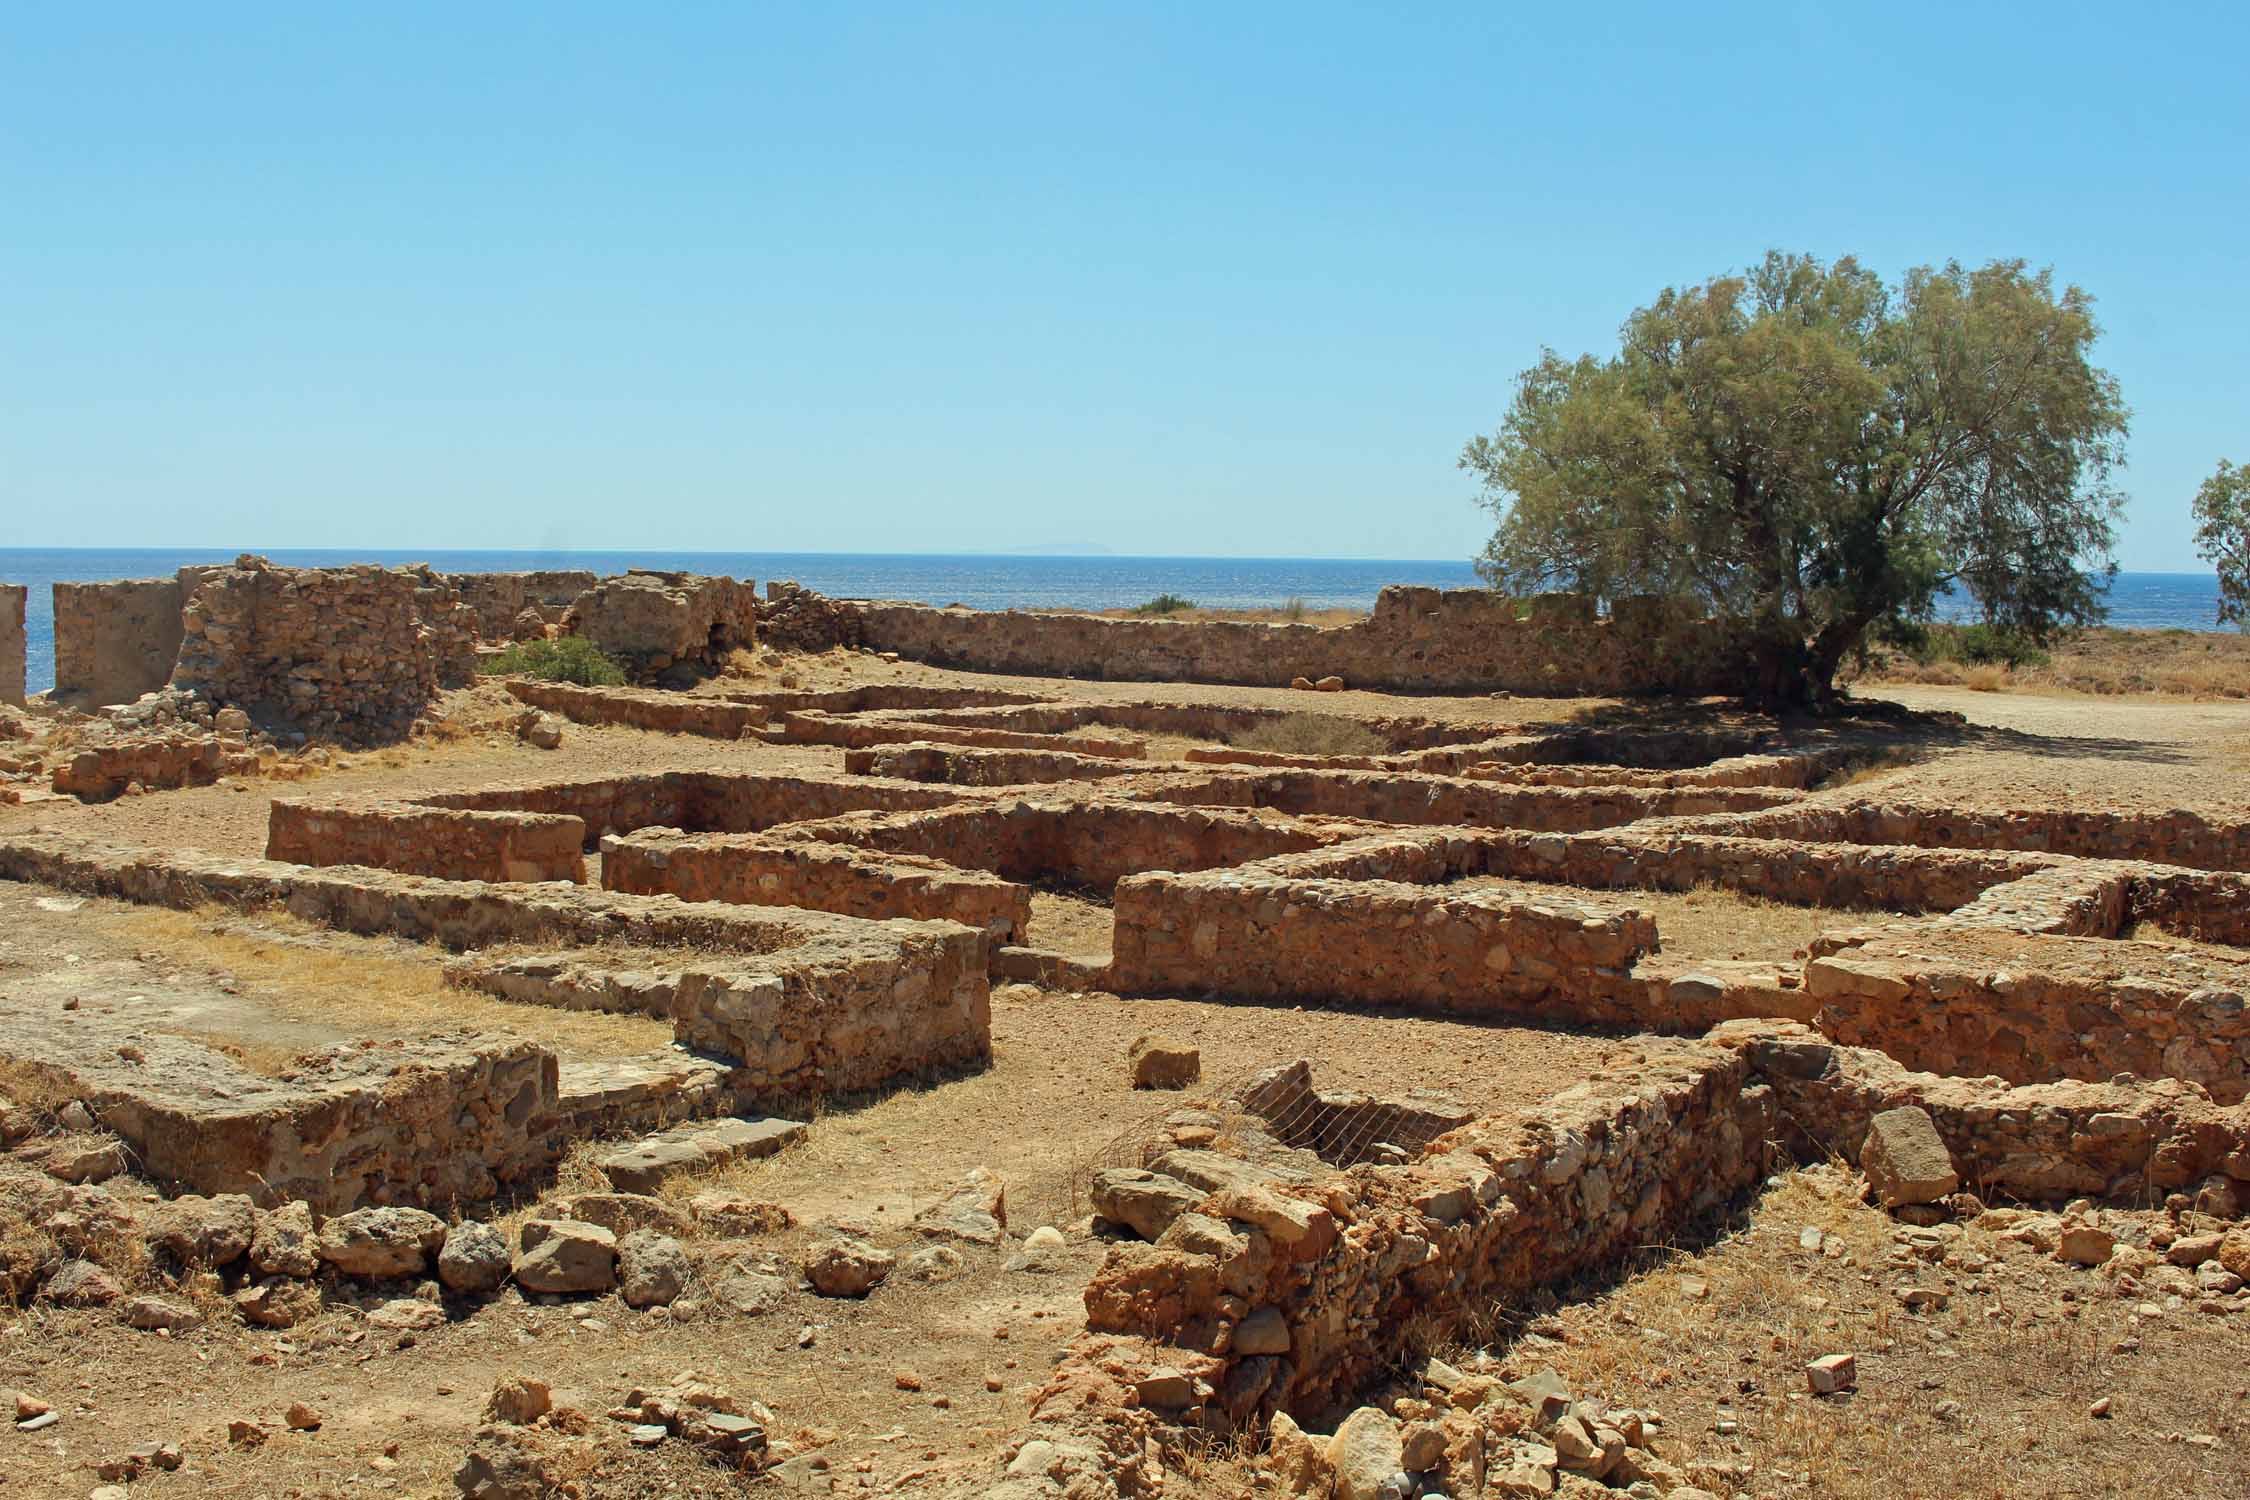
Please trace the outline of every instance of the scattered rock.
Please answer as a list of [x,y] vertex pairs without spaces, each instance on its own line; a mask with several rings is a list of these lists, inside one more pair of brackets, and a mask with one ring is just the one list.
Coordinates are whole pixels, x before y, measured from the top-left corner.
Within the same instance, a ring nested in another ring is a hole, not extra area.
[[478,1221],[465,1221],[451,1228],[437,1259],[437,1274],[444,1287],[461,1295],[478,1295],[496,1291],[505,1281],[511,1269],[511,1260],[503,1233],[492,1225]]
[[444,1222],[424,1211],[401,1207],[384,1207],[359,1210],[328,1219],[320,1228],[317,1243],[318,1258],[345,1274],[374,1280],[419,1275],[425,1268],[430,1252],[441,1248],[448,1234]]
[[194,1307],[176,1299],[157,1296],[138,1296],[125,1303],[124,1318],[130,1327],[148,1331],[161,1330],[177,1332],[193,1329],[202,1323],[203,1317]]
[[189,1193],[165,1203],[157,1214],[150,1239],[185,1265],[219,1268],[232,1264],[248,1251],[258,1230],[256,1210],[247,1195],[227,1194],[209,1198]]
[[895,1256],[864,1241],[847,1236],[840,1236],[811,1248],[806,1254],[803,1269],[808,1280],[820,1295],[835,1297],[863,1297],[889,1275],[895,1263]]
[[292,1402],[285,1412],[284,1421],[292,1431],[316,1431],[322,1426],[324,1419],[321,1413],[304,1401]]
[[1398,1423],[1379,1408],[1364,1405],[1347,1416],[1330,1440],[1324,1457],[1335,1477],[1335,1500],[1391,1500],[1390,1481],[1403,1470],[1403,1445]]
[[1961,1186],[1958,1171],[1930,1115],[1920,1107],[1907,1106],[1879,1112],[1872,1119],[1862,1148],[1861,1165],[1879,1202],[1886,1208],[1933,1203],[1955,1192]]
[[1851,1354],[1834,1354],[1817,1358],[1804,1366],[1810,1392],[1817,1396],[1835,1395],[1853,1389],[1856,1384],[1856,1361]]
[[1154,1035],[1143,1035],[1132,1043],[1129,1052],[1129,1067],[1132,1087],[1136,1089],[1182,1089],[1200,1079],[1200,1054],[1197,1048]]
[[1154,1243],[1174,1220],[1200,1203],[1208,1194],[1168,1175],[1137,1168],[1110,1168],[1096,1172],[1091,1187],[1092,1207],[1101,1218],[1132,1230],[1140,1238]]
[[1346,685],[1344,680],[1341,676],[1329,675],[1316,680],[1313,684],[1314,690],[1322,692],[1340,692],[1344,690]]
[[47,1301],[64,1307],[96,1307],[109,1305],[123,1295],[123,1288],[108,1272],[88,1261],[68,1261],[48,1278],[42,1293]]
[[319,1266],[317,1242],[309,1203],[296,1199],[260,1215],[248,1251],[252,1266],[263,1275],[308,1278],[316,1274]]
[[623,1301],[635,1308],[670,1305],[685,1289],[691,1272],[688,1258],[677,1240],[649,1228],[629,1233],[618,1245],[618,1284]]
[[746,1237],[778,1233],[794,1226],[795,1218],[785,1206],[714,1192],[696,1194],[690,1201],[689,1210],[695,1222],[708,1233],[731,1237]]
[[706,1286],[709,1296],[743,1316],[764,1316],[779,1307],[787,1297],[790,1285],[780,1276],[763,1270],[752,1258],[745,1256],[731,1262],[715,1276],[707,1279]]
[[245,1322],[259,1327],[280,1328],[291,1327],[318,1312],[322,1303],[317,1291],[304,1282],[289,1276],[271,1276],[246,1285],[232,1295],[232,1301]]
[[2109,1259],[2116,1247],[2116,1236],[2109,1231],[2091,1223],[2080,1221],[2065,1221],[2058,1238],[2056,1252],[2057,1257],[2071,1264],[2088,1267],[2099,1266]]
[[530,1292],[560,1294],[608,1291],[617,1284],[617,1237],[605,1228],[579,1221],[534,1219],[523,1224],[512,1274],[517,1284]]
[[486,1404],[485,1415],[493,1421],[521,1426],[533,1424],[552,1409],[552,1391],[546,1383],[525,1376],[512,1376],[496,1385]]
[[562,722],[549,713],[539,713],[531,718],[522,731],[522,738],[535,748],[551,750],[559,748],[563,742],[564,732]]
[[919,1212],[910,1223],[915,1232],[926,1237],[955,1239],[975,1244],[998,1245],[1005,1237],[1006,1212],[1004,1183],[998,1176],[981,1166],[971,1170],[961,1187],[944,1199]]

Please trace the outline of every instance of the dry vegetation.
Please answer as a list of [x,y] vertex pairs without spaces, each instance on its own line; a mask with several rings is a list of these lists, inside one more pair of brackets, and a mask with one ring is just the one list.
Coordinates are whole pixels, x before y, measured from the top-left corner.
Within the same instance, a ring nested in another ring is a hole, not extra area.
[[1388,745],[1373,731],[1359,721],[1339,716],[1306,712],[1266,721],[1235,735],[1230,743],[1239,749],[1300,755],[1371,756],[1387,753]]
[[2206,700],[2250,698],[2250,634],[2236,633],[2101,628],[2080,632],[2057,644],[2041,659],[2016,663],[1939,660],[1920,662],[1902,651],[1880,651],[1859,680],[1866,682],[1965,686],[1978,691],[2021,691],[2121,695],[2148,695]]

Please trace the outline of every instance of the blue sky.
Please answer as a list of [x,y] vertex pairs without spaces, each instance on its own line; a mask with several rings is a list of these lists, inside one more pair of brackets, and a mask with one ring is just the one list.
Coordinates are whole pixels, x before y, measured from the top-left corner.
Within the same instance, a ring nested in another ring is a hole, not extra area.
[[1078,541],[1144,554],[1447,557],[1473,552],[1489,528],[1453,458],[1541,348],[1610,350],[1622,316],[1661,287],[1748,263],[1770,246],[1858,256],[1888,274],[1918,262],[2022,255],[2093,291],[2134,417],[2124,566],[2192,570],[2187,499],[2221,456],[2250,461],[2250,117],[2240,79],[2250,28],[2242,6],[1454,6],[596,7],[15,6],[0,33],[0,546],[177,545],[984,551]]

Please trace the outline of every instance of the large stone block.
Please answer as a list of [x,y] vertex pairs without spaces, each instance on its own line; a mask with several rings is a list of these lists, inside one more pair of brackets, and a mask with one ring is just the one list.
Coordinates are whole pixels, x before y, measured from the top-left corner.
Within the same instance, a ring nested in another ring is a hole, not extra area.
[[1956,1191],[1961,1186],[1958,1170],[1928,1111],[1908,1105],[1878,1113],[1872,1118],[1861,1151],[1861,1166],[1880,1202],[1887,1208],[1934,1202]]

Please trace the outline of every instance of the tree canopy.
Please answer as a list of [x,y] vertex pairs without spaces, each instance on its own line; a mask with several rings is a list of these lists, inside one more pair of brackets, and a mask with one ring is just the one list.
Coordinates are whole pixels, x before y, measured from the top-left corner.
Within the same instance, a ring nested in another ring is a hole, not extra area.
[[2250,629],[2250,465],[2236,466],[2222,459],[2213,475],[2202,483],[2192,507],[2197,526],[2195,541],[2198,553],[2217,569],[2219,580],[2218,621]]
[[1517,594],[1562,588],[1610,600],[1652,594],[1693,597],[1740,629],[1751,657],[1750,695],[1779,705],[1831,699],[1838,666],[1875,631],[1926,622],[1940,593],[1958,584],[1992,621],[2040,640],[2059,627],[2100,619],[2121,495],[2112,485],[2129,419],[2115,380],[2088,359],[2098,333],[2088,295],[2018,261],[1912,269],[1891,286],[1855,262],[1771,252],[1754,270],[1664,292],[1625,321],[1617,354],[1566,360],[1550,350],[1522,376],[1497,432],[1470,440],[1460,464],[1479,475],[1498,526],[1479,564],[1491,584]]

